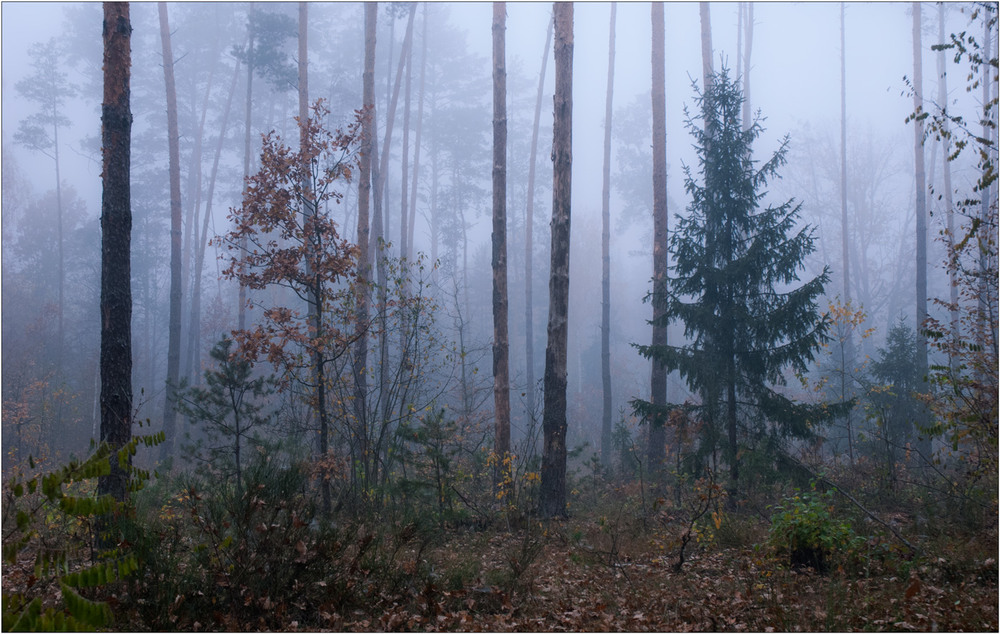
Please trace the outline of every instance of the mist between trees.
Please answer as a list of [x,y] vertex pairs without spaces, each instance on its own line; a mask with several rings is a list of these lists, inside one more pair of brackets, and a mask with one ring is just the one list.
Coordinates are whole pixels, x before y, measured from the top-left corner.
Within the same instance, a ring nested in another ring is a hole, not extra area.
[[[97,461],[63,472],[61,484],[96,477],[137,526],[108,521],[109,505],[75,514],[100,535],[92,545],[123,557],[146,513],[217,555],[170,551],[175,560],[120,559],[150,570],[184,561],[225,577],[226,601],[267,595],[255,554],[272,548],[300,564],[301,576],[282,567],[290,587],[313,575],[320,560],[349,564],[338,588],[353,598],[353,572],[368,551],[389,568],[420,531],[528,530],[537,523],[607,515],[608,499],[626,499],[631,522],[674,522],[668,552],[676,572],[728,522],[766,520],[774,553],[823,573],[857,555],[864,522],[911,560],[934,549],[932,518],[946,515],[965,532],[997,531],[997,14],[995,4],[728,4],[144,3],[131,5],[125,115],[109,109],[108,48],[102,50],[100,4],[4,6],[3,180],[3,469],[8,505],[24,504],[26,484],[107,442]],[[40,505],[4,528],[5,547],[51,537],[51,527],[31,533]],[[526,533],[520,560],[512,559],[507,597],[528,592],[518,581],[538,554]],[[125,271],[130,315],[109,309],[109,273]],[[111,156],[112,123],[127,116],[131,132],[124,164]],[[117,229],[131,267],[109,264],[109,236]],[[127,173],[124,203],[108,198],[110,169]],[[93,626],[106,624],[104,610],[72,607],[65,613]],[[819,514],[820,537],[801,537],[800,517]],[[327,551],[315,544],[322,531],[342,531]],[[825,523],[835,505],[856,524]],[[413,528],[380,534],[369,523]],[[137,455],[115,463],[123,446]]]

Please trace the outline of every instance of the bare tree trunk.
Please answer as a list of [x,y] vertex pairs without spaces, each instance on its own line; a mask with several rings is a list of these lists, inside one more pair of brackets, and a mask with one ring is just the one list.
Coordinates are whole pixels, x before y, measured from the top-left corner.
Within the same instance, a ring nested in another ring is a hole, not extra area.
[[543,441],[539,508],[541,516],[549,518],[566,516],[567,348],[569,284],[572,150],[572,105],[573,35],[573,3],[555,2],[553,6],[555,41],[554,49],[556,82],[554,100],[553,145],[553,201],[551,234],[550,305],[547,333],[548,339],[544,380]]
[[743,67],[743,93],[744,99],[742,116],[744,130],[750,126],[752,121],[750,83],[751,59],[754,20],[753,15],[754,2],[748,2],[746,5],[746,19],[744,24],[746,31],[744,42]]
[[436,287],[438,279],[437,267],[439,251],[439,228],[440,222],[438,206],[439,202],[438,198],[440,175],[440,156],[437,135],[432,135],[431,140],[431,155],[432,163],[431,186],[430,214],[431,254],[431,260],[434,265],[432,269],[432,281]]
[[179,152],[179,136],[172,50],[166,4],[159,1],[158,6],[165,84],[166,83],[171,223],[171,238],[169,312],[167,370],[163,423],[166,440],[160,447],[160,459],[164,460],[173,454],[174,439],[176,432],[175,390],[179,380],[180,360],[180,329],[182,288],[181,265],[182,211],[180,187]]
[[[198,226],[201,212],[203,185],[203,170],[202,163],[204,140],[204,134],[218,62],[218,38],[216,37],[211,57],[211,62],[205,88],[198,128],[194,140],[194,146],[191,153],[188,176],[188,208],[184,230],[181,275],[189,290],[189,308],[194,300],[190,295],[194,290],[193,271],[196,255],[196,246],[199,236]],[[196,370],[193,366],[194,352],[192,345],[196,340],[190,336],[192,324],[190,309],[186,319],[181,320],[181,339],[184,345],[183,361],[180,376],[188,380]]]
[[[651,346],[662,348],[668,344],[665,304],[668,259],[667,238],[668,226],[666,186],[665,77],[665,37],[664,8],[661,2],[653,2],[651,12],[652,36],[652,80],[653,180],[653,288],[652,297],[653,313]],[[662,410],[667,406],[666,391],[667,372],[664,365],[654,358],[651,363],[650,386],[651,390],[650,401],[654,409],[653,417],[647,422],[649,427],[647,458],[650,472],[660,476],[665,465],[665,416]]]
[[494,447],[499,467],[495,473],[494,484],[499,487],[508,473],[504,460],[510,451],[510,406],[509,383],[506,214],[507,131],[505,43],[506,15],[506,2],[494,2],[492,30],[493,42],[493,204],[492,215],[493,323],[494,327],[493,360],[495,418],[495,432]]
[[[416,9],[416,3],[411,3],[409,11],[407,26],[401,50],[391,97],[386,116],[386,126],[378,168],[374,176],[376,215],[375,223],[382,224],[378,218],[382,204],[385,199],[388,165],[396,111],[406,58],[412,45],[412,37],[414,20]],[[380,234],[375,237],[384,239],[384,235]]]
[[[103,29],[104,51],[103,59],[104,83],[102,111],[103,185],[101,225],[102,229],[101,322],[101,440],[118,450],[131,440],[132,400],[131,309],[130,237],[132,220],[130,202],[130,147],[132,116],[130,110],[130,42],[131,28],[128,3],[108,2],[103,4],[104,14]],[[127,465],[123,467],[113,455],[110,474],[99,477],[98,494],[111,494],[117,501],[126,499],[129,474]]]
[[181,376],[190,379],[197,369],[194,365],[195,348],[198,341],[197,337],[192,337],[191,333],[195,327],[194,294],[196,290],[200,292],[200,285],[195,283],[192,258],[197,259],[196,245],[199,238],[198,226],[201,212],[203,171],[202,160],[204,132],[209,106],[209,102],[213,85],[217,61],[214,57],[206,87],[198,130],[195,139],[195,144],[192,151],[188,182],[189,186],[189,208],[182,262],[182,279],[188,281],[191,294],[189,298],[189,312],[186,327],[182,322],[182,339],[186,342]]
[[613,92],[614,84],[616,19],[617,3],[613,2],[611,6],[609,33],[609,50],[605,113],[603,180],[602,187],[602,314],[601,349],[603,396],[601,448],[601,461],[605,469],[610,469],[612,464],[612,398],[610,340],[611,325],[610,292],[610,179]]
[[743,25],[745,9],[745,2],[737,2],[738,13],[737,24],[737,35],[736,54],[737,58],[736,73],[736,83],[742,81],[743,69],[743,52],[742,48],[743,44]]
[[851,302],[850,286],[849,230],[848,224],[847,201],[847,150],[846,146],[847,138],[846,107],[846,54],[845,3],[840,2],[841,48],[841,180],[840,185],[841,203],[842,254],[843,280],[843,293],[845,305]]
[[[316,389],[314,406],[319,424],[317,453],[320,460],[325,459],[329,450],[329,424],[327,410],[325,363],[324,351],[317,343],[325,338],[324,307],[324,283],[312,266],[316,258],[315,232],[307,231],[305,272],[309,283],[309,296],[307,302],[307,320],[312,326],[312,339],[308,344],[312,351],[313,381]],[[298,2],[298,112],[300,139],[300,150],[308,144],[309,101],[308,76],[308,2]],[[312,191],[312,183],[308,177],[304,177],[301,184],[305,200],[306,227],[314,226],[318,215],[318,209]],[[331,511],[331,486],[328,478],[320,477],[321,511],[327,517]]]
[[[927,224],[925,164],[923,143],[924,129],[922,116],[914,120],[914,134],[916,205],[916,246],[915,250],[916,282],[916,308],[917,370],[923,382],[920,392],[926,392],[926,377],[928,369],[927,339],[924,333],[924,324],[927,318]],[[913,18],[914,111],[918,113],[923,112],[922,75],[922,47],[921,40],[922,15],[920,2],[912,2]],[[929,440],[922,440],[918,445],[924,455],[929,455],[930,445]]]
[[[847,204],[847,142],[846,101],[846,44],[845,3],[840,2],[841,75],[841,172],[840,177],[843,289],[844,305],[849,306],[851,302],[850,281],[850,239]],[[854,359],[854,347],[853,336],[850,329],[847,333],[847,340],[842,344],[847,350],[842,350],[841,385],[840,399],[845,402],[848,397],[847,375]],[[846,412],[846,425],[849,461],[853,464],[854,458],[852,411]]]
[[369,315],[369,286],[371,275],[371,262],[369,248],[369,209],[371,190],[372,151],[375,143],[374,118],[375,113],[374,94],[374,75],[377,13],[378,6],[376,2],[365,3],[365,45],[363,79],[363,100],[362,143],[360,158],[359,173],[357,244],[359,249],[358,284],[356,315],[356,335],[357,339],[353,367],[355,386],[355,432],[360,444],[356,458],[364,460],[368,452],[366,401],[367,393],[367,338]]
[[[407,52],[405,63],[404,109],[403,120],[401,160],[401,177],[400,182],[401,190],[400,205],[401,209],[400,220],[400,257],[405,260],[408,256],[409,251],[408,240],[408,208],[409,198],[408,193],[409,147],[411,104],[412,62],[412,43]],[[415,16],[416,6],[414,3],[413,13]]]
[[[375,259],[377,299],[376,304],[376,318],[379,323],[378,332],[378,373],[376,399],[373,410],[380,434],[386,423],[387,419],[385,386],[387,381],[388,355],[387,321],[388,301],[388,291],[386,264],[386,249],[383,202],[383,180],[376,141],[372,143],[372,151],[373,213],[369,248]],[[370,457],[372,485],[377,482],[379,465],[379,445],[376,444]],[[377,131],[377,118],[373,117],[372,128]]]
[[[55,167],[57,214],[57,243],[58,275],[57,298],[58,311],[57,324],[57,342],[56,367],[60,374],[59,380],[62,381],[63,351],[65,345],[64,322],[64,298],[65,276],[64,243],[64,224],[61,188],[61,175],[60,170],[58,124],[53,123],[53,144]],[[62,398],[60,400],[59,415],[57,421],[61,425]]]
[[[946,221],[947,243],[949,247],[954,244],[955,236],[954,210],[953,193],[950,162],[949,158],[951,154],[950,121],[948,117],[942,117],[943,169],[943,177],[944,197],[946,208]],[[954,267],[948,266],[949,280],[950,327],[952,341],[957,344],[959,340],[958,282],[956,278],[956,271]],[[938,85],[939,89],[938,97],[939,107],[945,108],[947,103],[947,67],[945,53],[942,48],[937,54],[937,66],[939,77]],[[945,43],[945,26],[944,3],[938,3],[938,12],[939,22],[938,39],[940,43]],[[951,354],[952,369],[956,370],[957,357]]]
[[413,171],[410,192],[409,215],[407,241],[408,255],[415,251],[414,244],[414,229],[416,217],[416,207],[418,192],[418,176],[420,163],[421,145],[425,96],[425,74],[427,62],[428,22],[428,5],[425,1],[424,6],[423,34],[419,91],[420,95],[417,116],[417,120],[414,144],[414,152]]
[[208,239],[208,230],[211,219],[214,190],[229,117],[240,70],[240,63],[237,59],[219,132],[219,136],[206,195],[206,205],[200,235],[197,240],[197,249],[193,279],[193,286],[189,332],[189,346],[192,350],[193,385],[200,385],[201,377],[201,325],[200,321],[201,287],[205,255]]
[[[407,28],[396,71],[396,77],[386,116],[386,127],[383,141],[381,159],[377,153],[377,146],[373,140],[372,153],[373,168],[372,173],[374,215],[372,219],[372,233],[369,247],[375,258],[378,293],[378,317],[381,324],[381,333],[379,341],[379,388],[384,387],[387,382],[388,362],[388,342],[386,330],[388,288],[385,257],[386,249],[386,226],[388,218],[385,212],[385,200],[387,192],[387,182],[388,162],[396,111],[406,56],[412,43],[412,32],[416,6],[414,2],[410,7]],[[385,395],[381,388],[375,410],[384,425],[387,417]]]
[[535,416],[535,378],[533,312],[533,245],[534,199],[537,151],[541,109],[547,62],[549,56],[554,20],[549,21],[549,28],[547,32],[538,84],[529,162],[525,219],[525,348],[526,370],[526,406],[528,418]]
[[[984,162],[984,173],[980,180],[984,183],[988,183],[981,191],[980,233],[979,246],[979,263],[978,321],[981,333],[985,334],[991,328],[995,328],[994,309],[990,301],[991,293],[988,285],[996,285],[995,276],[991,277],[989,272],[990,262],[989,252],[990,248],[989,243],[995,240],[995,227],[991,228],[990,217],[990,204],[995,201],[994,184],[988,181],[995,178],[996,163],[993,157],[997,145],[993,141],[987,149],[989,160]],[[991,88],[996,80],[991,78],[992,64],[984,62],[981,66],[983,75],[981,79],[983,111],[982,120],[982,135],[984,139],[994,139],[996,132],[994,117],[997,105],[991,102]],[[984,18],[984,38],[983,51],[995,52],[992,37],[991,20],[988,13]],[[995,346],[997,337],[991,337]]]
[[709,88],[712,80],[713,66],[713,52],[711,30],[710,8],[708,2],[702,1],[699,5],[701,36],[702,58],[703,87],[706,92]]
[[[251,158],[252,100],[252,90],[254,70],[254,53],[255,33],[254,24],[255,4],[250,1],[248,15],[247,73],[246,86],[244,146],[243,175],[245,188],[246,182],[250,175]],[[247,293],[245,285],[240,282],[238,300],[238,330],[246,330],[246,305]],[[247,247],[247,241],[245,237],[241,241],[241,250],[245,251]]]

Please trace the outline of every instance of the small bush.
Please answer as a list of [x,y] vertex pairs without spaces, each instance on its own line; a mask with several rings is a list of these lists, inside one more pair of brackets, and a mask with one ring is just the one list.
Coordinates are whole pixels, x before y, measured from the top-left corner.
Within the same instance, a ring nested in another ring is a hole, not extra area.
[[822,493],[815,492],[815,482],[811,492],[797,493],[776,507],[771,517],[770,544],[782,552],[787,551],[791,567],[812,567],[818,572],[824,572],[828,569],[829,557],[835,553],[849,553],[857,548],[860,540],[851,527],[848,520],[835,517],[832,501],[833,490]]
[[[50,473],[14,477],[4,488],[3,561],[12,568],[24,568],[34,559],[32,573],[23,590],[3,594],[2,626],[4,631],[75,631],[102,628],[113,624],[113,615],[110,605],[96,598],[95,593],[134,573],[140,567],[137,558],[124,548],[118,528],[132,512],[131,503],[117,501],[107,494],[98,494],[96,480],[111,473],[111,459],[125,465],[140,443],[150,448],[163,441],[163,432],[155,435],[137,436],[117,452],[107,444],[100,445],[84,460],[71,460]],[[149,474],[130,465],[130,490],[139,490],[149,478]],[[44,597],[60,597],[57,605],[46,604]],[[99,552],[93,549],[94,541],[104,545]]]

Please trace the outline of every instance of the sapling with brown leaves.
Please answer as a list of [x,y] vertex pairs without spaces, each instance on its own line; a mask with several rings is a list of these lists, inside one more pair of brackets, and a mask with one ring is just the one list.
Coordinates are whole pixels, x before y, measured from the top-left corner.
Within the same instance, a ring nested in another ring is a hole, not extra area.
[[[241,207],[231,209],[232,229],[217,241],[230,252],[229,264],[222,274],[251,289],[282,287],[290,290],[305,304],[301,308],[278,304],[263,306],[263,320],[233,334],[241,350],[250,361],[264,358],[280,370],[283,388],[295,383],[305,388],[319,424],[318,453],[322,458],[329,450],[330,417],[327,397],[330,365],[348,350],[356,331],[348,312],[353,285],[357,275],[358,247],[340,236],[331,210],[343,199],[342,187],[351,180],[354,147],[360,118],[345,131],[330,132],[323,126],[328,110],[321,100],[312,105],[312,117],[298,123],[301,128],[299,149],[288,147],[274,131],[263,137],[259,171],[248,178]],[[329,480],[322,479],[323,511],[330,509]],[[255,302],[260,304],[267,295],[259,293]]]

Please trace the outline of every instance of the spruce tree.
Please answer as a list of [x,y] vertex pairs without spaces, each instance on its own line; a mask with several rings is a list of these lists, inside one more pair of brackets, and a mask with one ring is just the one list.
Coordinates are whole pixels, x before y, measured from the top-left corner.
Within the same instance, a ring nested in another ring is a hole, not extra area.
[[[736,493],[739,471],[740,447],[789,436],[809,436],[809,419],[819,412],[795,403],[775,391],[788,367],[802,371],[826,338],[827,320],[817,312],[817,301],[828,279],[828,270],[804,283],[800,279],[806,257],[815,249],[812,227],[799,225],[800,205],[791,200],[762,208],[768,183],[786,161],[788,136],[767,162],[757,163],[752,156],[753,143],[763,132],[759,116],[744,129],[740,119],[743,95],[724,67],[701,93],[695,86],[700,116],[692,116],[685,108],[686,126],[694,138],[698,159],[698,177],[685,165],[685,187],[690,199],[686,217],[678,216],[669,246],[674,262],[668,284],[664,321],[684,323],[686,344],[636,347],[644,357],[660,361],[670,370],[678,370],[693,391],[700,395],[704,434],[701,450],[711,452],[721,440],[730,472],[730,494]],[[656,414],[651,404],[636,400],[636,411],[648,418]]]

